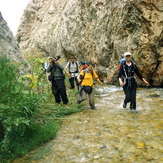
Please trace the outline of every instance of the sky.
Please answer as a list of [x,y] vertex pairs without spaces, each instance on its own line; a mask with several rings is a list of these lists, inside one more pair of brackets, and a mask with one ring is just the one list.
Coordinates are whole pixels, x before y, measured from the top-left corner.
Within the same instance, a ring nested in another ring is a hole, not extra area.
[[0,0],[0,10],[3,17],[6,22],[7,22],[8,26],[12,32],[14,36],[15,36],[17,28],[18,28],[21,16],[22,16],[23,12],[25,9],[27,5],[31,0]]

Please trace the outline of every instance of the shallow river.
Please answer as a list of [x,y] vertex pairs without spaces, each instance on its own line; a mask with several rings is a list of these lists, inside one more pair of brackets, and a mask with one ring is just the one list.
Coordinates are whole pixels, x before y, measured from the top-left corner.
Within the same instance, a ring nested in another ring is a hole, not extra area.
[[159,88],[138,89],[137,94],[137,113],[130,113],[129,106],[125,109],[122,108],[122,104],[124,96],[122,88],[114,86],[109,86],[102,89],[98,88],[98,95],[96,95],[95,101],[97,110],[86,109],[81,112],[69,116],[63,122],[56,137],[52,140],[22,158],[15,160],[14,163],[21,163],[26,162],[35,163],[76,162],[84,162],[97,163],[102,162],[117,163],[121,162],[128,163],[147,163],[145,162],[159,163],[163,162],[163,89]]

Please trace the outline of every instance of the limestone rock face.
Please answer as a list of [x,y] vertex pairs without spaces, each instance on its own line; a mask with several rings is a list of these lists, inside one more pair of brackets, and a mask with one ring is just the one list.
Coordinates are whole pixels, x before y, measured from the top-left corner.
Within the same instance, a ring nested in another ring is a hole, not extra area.
[[7,25],[6,21],[3,18],[1,12],[0,13],[0,56],[5,55],[11,60],[13,61],[22,62],[24,61],[23,56],[23,54],[21,53],[19,45],[15,39],[11,31]]
[[[76,56],[79,61],[84,60],[91,61],[96,64],[96,70],[100,77],[104,79],[104,81],[110,84],[114,84],[118,82],[117,76],[118,72],[118,65],[125,51],[129,51],[132,53],[134,62],[136,63],[140,71],[147,80],[154,86],[163,86],[163,29],[162,31],[163,23],[163,7],[162,0],[85,0],[33,0],[28,4],[22,17],[21,22],[16,37],[22,50],[25,52],[29,52],[32,50],[40,50],[45,53],[46,56],[50,55],[51,56],[61,55],[68,59],[72,55]],[[139,84],[143,83],[139,80],[137,80]]]

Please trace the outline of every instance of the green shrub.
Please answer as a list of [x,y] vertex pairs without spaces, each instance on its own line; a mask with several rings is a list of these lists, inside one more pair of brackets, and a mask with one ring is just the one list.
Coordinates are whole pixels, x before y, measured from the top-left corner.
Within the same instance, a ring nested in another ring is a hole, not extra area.
[[[54,97],[50,89],[47,81],[45,75],[38,81],[33,79],[32,76],[37,76],[40,72],[40,68],[42,65],[44,58],[40,58],[39,61],[32,58],[31,66],[33,71],[32,70],[32,74],[28,75],[28,78],[31,77],[30,84],[26,79],[27,75],[19,76],[18,64],[12,62],[3,55],[0,59],[0,72],[1,76],[0,81],[0,162],[4,162],[9,161],[18,156],[27,153],[38,145],[43,143],[52,138],[56,135],[59,126],[58,120],[61,117],[78,112],[77,104],[78,90],[68,90],[67,93],[69,97],[69,108],[67,108],[63,105],[62,107],[58,107],[54,103],[53,105]],[[33,83],[40,88],[41,88],[42,92],[40,94],[40,90],[35,88]],[[67,87],[69,84],[68,77],[65,81]],[[75,100],[75,105],[73,104]]]
[[1,146],[1,150],[6,152],[9,151],[14,141],[12,137],[16,138],[18,136],[24,136],[25,133],[29,126],[34,123],[34,117],[35,119],[37,112],[38,114],[39,102],[39,96],[35,94],[30,91],[25,91],[23,84],[18,82],[18,71],[17,66],[16,64],[11,62],[4,56],[2,56],[1,59],[0,72],[1,76],[0,81],[0,128],[3,128],[3,132],[1,132],[1,140],[0,144]]

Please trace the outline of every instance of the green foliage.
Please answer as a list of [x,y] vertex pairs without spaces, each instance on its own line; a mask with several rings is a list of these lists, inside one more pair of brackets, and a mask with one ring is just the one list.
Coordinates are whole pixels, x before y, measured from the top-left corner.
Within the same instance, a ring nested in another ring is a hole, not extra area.
[[94,17],[90,14],[88,18],[88,21],[91,22],[93,18]]
[[139,59],[139,57],[137,53],[133,53],[132,56],[135,60]]
[[135,44],[138,44],[139,42],[137,38],[133,37],[132,41],[134,45]]
[[121,15],[122,18],[124,14],[122,10]]
[[[44,75],[38,82],[37,78],[39,74],[42,69],[43,64],[46,59],[42,57],[38,58],[37,55],[28,58],[28,60],[31,65],[32,69],[31,74],[27,75],[19,76],[19,70],[16,68],[18,67],[16,63],[11,62],[4,56],[0,58],[1,63],[0,68],[0,72],[1,76],[0,81],[0,162],[6,162],[6,160],[10,161],[17,156],[27,153],[38,145],[50,139],[56,135],[58,128],[59,119],[64,116],[80,111],[77,107],[78,90],[68,90],[67,92],[69,99],[69,108],[66,108],[63,104],[60,108],[54,101],[54,97],[51,91],[51,83],[47,82],[46,75]],[[66,78],[65,82],[68,87],[69,85],[68,78]]]
[[38,111],[39,104],[38,101],[39,97],[38,96],[31,93],[30,91],[26,94],[24,93],[23,84],[18,83],[17,77],[17,73],[18,71],[15,67],[15,65],[10,62],[7,58],[3,56],[1,59],[0,74],[1,74],[0,83],[1,87],[0,88],[0,123],[3,127],[4,128],[4,132],[2,133],[4,138],[1,142],[1,147],[4,151],[8,151],[10,147],[10,145],[12,141],[10,136],[15,133],[15,131],[20,135],[24,135],[24,132],[26,128],[31,122],[31,121],[35,116],[35,115]]
[[90,7],[92,3],[92,1],[89,1],[88,3],[88,7]]

